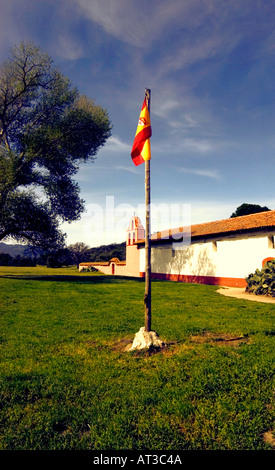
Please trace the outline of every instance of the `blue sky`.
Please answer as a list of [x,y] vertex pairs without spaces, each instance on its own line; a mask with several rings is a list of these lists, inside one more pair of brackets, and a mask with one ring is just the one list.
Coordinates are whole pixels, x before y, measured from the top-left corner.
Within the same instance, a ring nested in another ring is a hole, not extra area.
[[[5,61],[11,48],[22,41],[32,41],[48,52],[54,61],[79,89],[107,110],[113,125],[112,136],[98,154],[95,163],[82,165],[77,177],[88,210],[77,223],[63,225],[68,244],[82,241],[91,246],[107,243],[124,241],[124,222],[134,211],[143,218],[141,207],[144,203],[144,165],[134,167],[130,154],[146,86],[151,89],[152,156],[151,169],[152,231],[184,224],[170,216],[160,220],[152,214],[163,205],[169,208],[191,205],[191,223],[197,223],[226,218],[243,202],[261,204],[275,210],[274,177],[274,110],[275,4],[273,0],[153,0],[0,0],[0,60]],[[107,219],[112,203],[115,210],[115,227]]]

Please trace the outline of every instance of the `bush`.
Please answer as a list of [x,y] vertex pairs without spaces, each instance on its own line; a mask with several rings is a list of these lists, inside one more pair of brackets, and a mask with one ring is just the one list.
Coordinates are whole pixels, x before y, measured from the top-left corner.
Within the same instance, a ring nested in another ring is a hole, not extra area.
[[49,268],[58,268],[62,267],[62,263],[61,262],[57,257],[53,255],[49,255],[47,258],[46,265]]
[[37,265],[36,264],[35,260],[31,258],[18,255],[16,257],[12,257],[10,254],[6,253],[0,253],[0,266],[27,266],[25,267],[32,266],[32,267]]
[[249,274],[246,278],[247,286],[246,291],[257,295],[265,295],[275,297],[275,258],[273,260],[266,262],[261,270],[257,269],[254,274]]
[[12,263],[13,259],[11,255],[7,253],[0,253],[0,265],[3,266],[8,266],[12,265]]

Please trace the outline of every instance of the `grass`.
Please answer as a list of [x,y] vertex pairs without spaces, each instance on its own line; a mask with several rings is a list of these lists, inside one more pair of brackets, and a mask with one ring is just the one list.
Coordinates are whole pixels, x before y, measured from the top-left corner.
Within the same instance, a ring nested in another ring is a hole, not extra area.
[[57,269],[0,267],[1,298],[0,365],[1,393],[0,450],[116,450],[271,450],[274,414],[272,399],[274,395],[274,321],[275,305],[224,297],[216,292],[217,288],[213,286],[154,281],[152,285],[152,327],[167,344],[167,348],[155,354],[123,351],[144,322],[143,296],[145,283],[141,280],[80,273],[74,268]]

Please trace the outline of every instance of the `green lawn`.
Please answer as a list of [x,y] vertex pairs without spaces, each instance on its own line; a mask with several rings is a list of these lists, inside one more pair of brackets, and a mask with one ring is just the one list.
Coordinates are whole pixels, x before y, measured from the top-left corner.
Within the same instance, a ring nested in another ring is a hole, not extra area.
[[80,273],[74,268],[59,269],[0,267],[1,325],[0,335],[1,381],[0,450],[105,450],[109,449],[164,450],[271,450],[270,437],[274,428],[274,410],[272,402],[274,395],[274,321],[275,305],[224,297],[216,292],[217,288],[213,286],[152,281],[152,327],[168,345],[166,349],[154,354],[123,351],[125,347],[144,323],[143,297],[145,284],[141,280]]

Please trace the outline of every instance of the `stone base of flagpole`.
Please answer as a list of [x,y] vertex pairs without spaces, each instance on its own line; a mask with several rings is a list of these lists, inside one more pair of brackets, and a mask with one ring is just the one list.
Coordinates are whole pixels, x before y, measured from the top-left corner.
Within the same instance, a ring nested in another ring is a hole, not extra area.
[[163,342],[155,331],[148,331],[150,332],[145,331],[145,327],[141,327],[139,331],[135,335],[134,341],[133,341],[132,345],[127,347],[127,351],[142,350],[148,350],[154,348],[158,349],[163,348],[167,345]]

